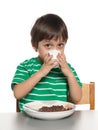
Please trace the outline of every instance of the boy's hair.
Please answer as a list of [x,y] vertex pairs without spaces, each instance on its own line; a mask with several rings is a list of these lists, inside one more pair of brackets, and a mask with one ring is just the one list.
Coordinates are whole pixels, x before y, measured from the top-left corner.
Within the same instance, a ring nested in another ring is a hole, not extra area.
[[38,42],[39,42],[45,39],[47,40],[51,40],[53,38],[57,38],[55,39],[62,38],[63,41],[66,42],[67,42],[68,37],[68,33],[67,28],[63,20],[58,16],[54,14],[47,14],[45,15],[44,15],[37,19],[32,29],[31,30],[31,42],[33,46],[37,48],[38,46]]

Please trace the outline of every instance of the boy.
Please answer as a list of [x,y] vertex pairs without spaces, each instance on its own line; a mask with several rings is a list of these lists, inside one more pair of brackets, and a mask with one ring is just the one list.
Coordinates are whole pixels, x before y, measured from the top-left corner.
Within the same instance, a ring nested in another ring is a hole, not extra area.
[[[67,64],[65,53],[64,55],[64,50],[67,42],[68,36],[67,28],[63,20],[58,16],[54,14],[47,14],[37,19],[32,29],[31,30],[31,41],[33,49],[39,53],[38,57],[34,57],[23,62],[18,66],[12,82],[12,87],[15,98],[19,100],[19,107],[22,112],[23,110],[23,104],[33,101],[38,100],[56,100],[67,101],[68,96],[70,96],[70,98],[74,103],[78,102],[81,98],[81,87],[82,85],[73,67],[68,63]],[[47,53],[51,50],[58,50],[59,52],[57,56],[57,59],[53,59],[53,55]],[[59,65],[58,69],[56,66],[58,66]]]

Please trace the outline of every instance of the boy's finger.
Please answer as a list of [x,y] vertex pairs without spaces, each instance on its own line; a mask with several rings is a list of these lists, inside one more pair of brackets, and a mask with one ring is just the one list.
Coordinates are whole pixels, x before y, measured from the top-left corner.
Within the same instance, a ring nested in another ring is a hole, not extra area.
[[52,58],[52,55],[49,54],[48,53],[44,59],[45,62],[49,62]]

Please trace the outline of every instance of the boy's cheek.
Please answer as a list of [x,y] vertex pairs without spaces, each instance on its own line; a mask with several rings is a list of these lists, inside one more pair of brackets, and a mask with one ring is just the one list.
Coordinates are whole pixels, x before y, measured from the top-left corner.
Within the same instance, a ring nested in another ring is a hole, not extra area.
[[44,61],[48,54],[46,53],[44,54],[40,54],[39,56],[43,62],[44,62]]

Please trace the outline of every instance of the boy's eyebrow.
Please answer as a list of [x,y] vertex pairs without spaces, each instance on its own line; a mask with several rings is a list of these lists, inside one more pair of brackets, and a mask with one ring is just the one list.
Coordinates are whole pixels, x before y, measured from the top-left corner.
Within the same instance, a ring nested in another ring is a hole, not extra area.
[[[46,42],[54,43],[53,42],[53,41],[46,39],[44,39],[43,42],[43,44],[48,44]],[[61,43],[65,44],[65,42],[64,41],[60,41],[56,44],[61,44]]]
[[43,41],[45,42],[50,42],[52,40],[47,40],[49,39],[45,40]]
[[43,41],[43,44],[47,44],[48,43],[52,44],[53,42],[50,40],[47,40]]
[[50,40],[43,40],[43,43],[48,42],[50,42]]
[[65,42],[64,41],[60,41],[57,43],[64,43],[65,45]]
[[65,44],[65,42],[61,41],[57,44]]

